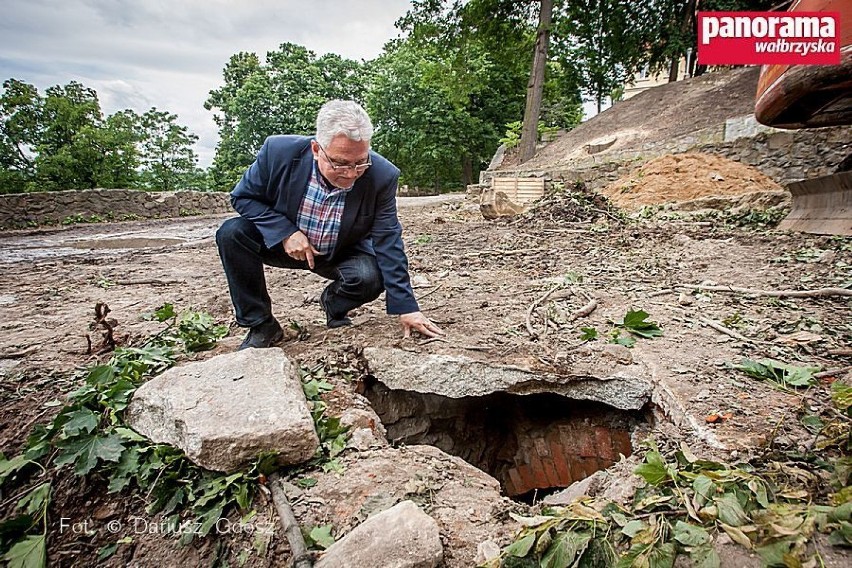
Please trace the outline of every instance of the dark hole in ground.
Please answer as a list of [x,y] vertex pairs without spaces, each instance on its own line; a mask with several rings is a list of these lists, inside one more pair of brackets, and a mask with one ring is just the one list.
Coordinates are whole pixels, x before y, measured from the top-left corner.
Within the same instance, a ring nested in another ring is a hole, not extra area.
[[433,445],[448,453],[459,457],[496,478],[510,498],[525,499],[533,495],[540,497],[551,490],[565,487],[615,463],[621,454],[627,456],[632,453],[631,433],[638,424],[647,420],[640,411],[622,411],[601,403],[573,400],[557,394],[547,393],[520,395],[501,392],[479,397],[454,398],[401,390],[393,390],[371,377],[366,383],[365,394],[387,430],[387,438],[393,443]]

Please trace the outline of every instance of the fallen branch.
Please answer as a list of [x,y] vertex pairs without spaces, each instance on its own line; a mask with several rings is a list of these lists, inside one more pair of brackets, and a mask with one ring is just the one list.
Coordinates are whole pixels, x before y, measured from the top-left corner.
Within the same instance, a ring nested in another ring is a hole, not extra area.
[[832,369],[813,374],[813,378],[818,379],[829,377],[836,377],[839,375],[852,371],[852,366],[845,367]]
[[269,485],[273,501],[292,553],[294,564],[294,568],[312,568],[312,563],[302,533],[285,493],[280,480],[277,475],[272,475],[269,479]]
[[597,299],[591,299],[588,303],[578,310],[571,314],[568,321],[574,321],[578,319],[589,315],[595,310],[598,305]]
[[534,249],[526,248],[527,249],[505,250],[485,250],[467,253],[461,256],[466,257],[472,257],[488,255],[503,255],[503,256],[527,253],[547,252],[551,249],[541,248]]
[[681,284],[679,286],[680,287],[696,290],[722,292],[738,293],[761,296],[781,298],[785,297],[804,298],[826,297],[833,296],[847,296],[852,297],[852,289],[838,288],[826,288],[810,290],[781,290],[777,291],[769,290],[762,290],[725,286],[705,286]]
[[441,287],[442,289],[443,284],[440,284],[436,286],[431,290],[421,295],[418,295],[418,300],[421,300],[426,297],[434,293],[440,289]]
[[724,334],[743,342],[750,343],[755,343],[755,341],[747,338],[739,333],[728,328],[710,319],[701,317],[698,321]]
[[560,285],[555,285],[546,293],[540,298],[532,303],[527,310],[526,319],[526,328],[529,334],[533,338],[538,338],[538,334],[535,330],[532,324],[532,315],[535,309],[542,303],[548,299],[553,292],[560,288]]
[[110,282],[108,284],[128,286],[134,285],[160,285],[181,284],[185,284],[186,282],[182,280],[170,280],[148,279],[142,279],[138,280],[122,280]]
[[833,356],[852,356],[852,348],[839,348],[837,349],[830,349],[826,351],[827,354]]
[[38,345],[33,345],[22,350],[12,352],[4,353],[0,353],[0,359],[12,359],[21,358],[26,356],[37,351],[41,347]]

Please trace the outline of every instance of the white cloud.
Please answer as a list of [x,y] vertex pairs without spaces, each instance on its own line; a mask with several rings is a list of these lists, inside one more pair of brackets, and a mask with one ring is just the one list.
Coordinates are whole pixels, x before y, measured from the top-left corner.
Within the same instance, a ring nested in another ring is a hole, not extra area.
[[230,56],[242,51],[257,53],[262,58],[285,41],[303,45],[317,54],[334,53],[356,60],[375,58],[385,43],[399,34],[393,24],[411,5],[407,0],[318,0],[297,2],[290,0],[113,0],[0,0],[0,80],[14,78],[33,84],[43,92],[49,86],[77,81],[97,91],[105,114],[128,108],[143,113],[152,106],[179,115],[179,121],[200,137],[197,149],[203,167],[211,163],[218,137],[211,113],[202,108],[209,92],[222,84],[222,71]]

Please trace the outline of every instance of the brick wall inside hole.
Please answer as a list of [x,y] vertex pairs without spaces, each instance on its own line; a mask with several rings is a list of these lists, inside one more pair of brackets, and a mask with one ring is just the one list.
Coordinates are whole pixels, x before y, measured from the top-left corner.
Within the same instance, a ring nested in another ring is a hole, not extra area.
[[594,425],[582,420],[567,420],[544,427],[539,427],[530,431],[518,433],[517,450],[512,460],[513,464],[496,473],[508,496],[522,495],[536,489],[557,488],[565,487],[615,463],[621,455],[628,456],[632,453],[632,445],[628,429],[600,424]]
[[600,403],[573,400],[554,394],[515,395],[506,393],[496,393],[483,397],[453,399],[437,395],[391,390],[380,383],[374,383],[365,394],[387,429],[388,439],[393,443],[433,445],[452,455],[457,456],[495,477],[502,485],[507,496],[519,496],[536,489],[563,488],[615,463],[621,454],[627,456],[632,453],[630,433],[641,418],[640,414],[621,411]]

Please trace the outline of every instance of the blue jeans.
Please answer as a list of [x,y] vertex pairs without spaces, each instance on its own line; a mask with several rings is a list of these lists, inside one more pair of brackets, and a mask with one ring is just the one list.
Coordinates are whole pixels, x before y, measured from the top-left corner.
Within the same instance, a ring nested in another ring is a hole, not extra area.
[[[285,253],[282,243],[272,249],[266,248],[261,234],[252,222],[242,217],[227,219],[216,232],[216,242],[228,283],[237,323],[241,326],[252,327],[260,324],[272,317],[272,307],[265,280],[264,265],[284,268],[310,270],[306,261],[298,261]],[[384,289],[382,278],[375,256],[359,251],[342,251],[331,261],[325,256],[316,256],[313,272],[332,281],[326,288],[326,304],[330,317],[341,320],[351,310],[376,299]]]

